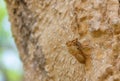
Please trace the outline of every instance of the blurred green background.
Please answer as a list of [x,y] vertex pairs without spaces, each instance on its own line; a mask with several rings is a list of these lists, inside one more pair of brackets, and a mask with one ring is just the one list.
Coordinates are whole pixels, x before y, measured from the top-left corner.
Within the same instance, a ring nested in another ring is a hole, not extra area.
[[0,0],[0,81],[22,81],[23,70],[21,61],[20,60],[17,49],[14,42],[11,32],[10,23],[8,20],[8,14],[6,8],[6,6],[4,0]]

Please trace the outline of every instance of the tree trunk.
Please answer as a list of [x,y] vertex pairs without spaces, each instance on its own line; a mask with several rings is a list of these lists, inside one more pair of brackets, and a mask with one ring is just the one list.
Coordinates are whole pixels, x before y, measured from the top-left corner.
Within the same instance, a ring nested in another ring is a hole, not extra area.
[[8,10],[10,18],[12,25],[12,29],[13,35],[19,51],[23,64],[25,72],[24,77],[25,81],[120,81],[120,15],[119,4],[120,6],[119,0],[6,0]]

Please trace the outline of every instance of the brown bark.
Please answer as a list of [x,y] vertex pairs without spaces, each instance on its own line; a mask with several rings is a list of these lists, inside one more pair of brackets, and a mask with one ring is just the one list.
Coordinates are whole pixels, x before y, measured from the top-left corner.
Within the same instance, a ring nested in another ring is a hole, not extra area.
[[120,81],[120,21],[119,4],[120,6],[119,0],[6,0],[7,5],[11,23],[12,23],[12,29],[13,35],[19,51],[23,64],[25,72],[24,77],[25,75],[25,81]]

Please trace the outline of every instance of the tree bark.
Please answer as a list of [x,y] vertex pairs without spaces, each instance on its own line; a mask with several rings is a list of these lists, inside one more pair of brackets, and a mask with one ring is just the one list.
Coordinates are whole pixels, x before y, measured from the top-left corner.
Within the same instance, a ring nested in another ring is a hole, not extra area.
[[24,81],[120,81],[120,7],[119,9],[120,4],[119,0],[6,0],[8,10],[12,27],[12,32],[20,54],[23,64],[25,73],[24,74]]

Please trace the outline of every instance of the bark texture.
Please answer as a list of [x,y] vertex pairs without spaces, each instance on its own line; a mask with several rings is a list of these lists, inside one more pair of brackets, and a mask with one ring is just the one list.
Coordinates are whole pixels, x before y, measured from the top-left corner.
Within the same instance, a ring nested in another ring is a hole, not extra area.
[[12,29],[13,35],[17,45],[23,64],[25,72],[24,76],[25,76],[24,80],[27,81],[120,81],[120,7],[119,9],[120,4],[119,0],[6,0],[8,10],[10,18],[12,25]]

